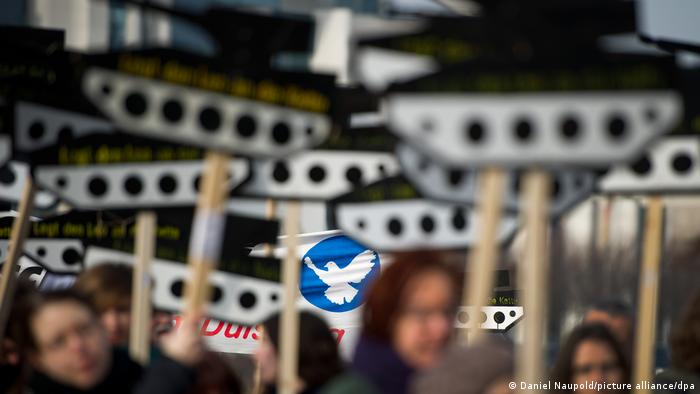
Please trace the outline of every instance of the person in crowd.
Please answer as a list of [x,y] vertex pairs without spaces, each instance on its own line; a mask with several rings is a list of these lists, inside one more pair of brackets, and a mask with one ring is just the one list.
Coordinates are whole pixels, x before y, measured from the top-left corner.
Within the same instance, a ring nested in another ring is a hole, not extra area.
[[113,349],[109,342],[107,334],[92,303],[80,293],[70,289],[39,294],[27,304],[17,325],[18,332],[24,333],[18,340],[19,347],[34,371],[28,382],[29,390],[35,394],[122,393],[185,393],[194,383],[194,367],[202,358],[205,348],[199,335],[199,318],[193,317],[185,318],[179,330],[163,337],[161,344],[163,355],[146,373],[121,349]]
[[129,265],[114,263],[105,263],[88,268],[79,275],[75,284],[74,288],[88,297],[100,316],[100,320],[107,331],[110,342],[116,346],[128,347],[128,342],[131,320],[132,273],[132,269]]
[[443,263],[443,255],[420,251],[396,255],[394,262],[373,282],[366,296],[363,313],[363,330],[353,358],[353,369],[370,381],[378,391],[387,394],[401,394],[408,392],[408,384],[415,371],[425,370],[435,366],[449,341],[453,330],[458,296],[458,275],[447,265]]
[[[328,326],[323,319],[312,313],[304,311],[299,314],[298,373],[298,379],[296,383],[296,392],[307,394],[315,393],[322,394],[346,394],[359,393],[374,394],[373,389],[364,379],[345,370],[339,351],[336,339]],[[269,394],[277,392],[276,384],[278,379],[279,369],[279,358],[280,314],[275,314],[262,323],[263,329],[262,339],[254,355],[260,369],[260,380],[264,388],[264,393]]]
[[4,393],[13,394],[23,393],[25,384],[30,372],[29,366],[25,358],[20,351],[18,343],[22,336],[21,330],[15,322],[18,322],[24,314],[28,306],[32,304],[38,295],[38,292],[33,282],[26,280],[18,279],[9,316],[4,338],[1,343],[2,349],[0,356],[0,392]]
[[435,368],[418,375],[411,386],[411,394],[504,394],[512,392],[508,384],[513,381],[514,363],[512,345],[504,340],[491,337],[487,339],[467,347],[458,345],[450,347]]
[[603,300],[593,304],[584,316],[583,323],[600,323],[606,325],[622,345],[628,359],[631,359],[634,344],[633,333],[633,329],[634,323],[631,308],[623,302],[616,300]]
[[[552,382],[560,382],[567,390],[557,390],[562,393],[572,393],[575,391],[568,389],[571,384],[583,385],[587,382],[624,384],[630,382],[630,368],[623,347],[607,326],[597,323],[579,325],[570,334],[561,348],[552,371]],[[586,394],[611,392],[622,393],[626,390],[598,391],[594,388],[589,390],[579,388],[574,392]]]
[[[700,291],[698,291],[686,306],[680,318],[676,323],[672,331],[669,336],[669,342],[671,354],[671,368],[661,372],[655,379],[655,383],[666,383],[683,382],[689,386],[692,384],[694,388],[692,392],[696,393],[700,393]],[[660,393],[689,393],[680,389],[676,391],[660,389],[654,391]]]
[[[84,294],[90,299],[100,315],[100,320],[107,331],[111,343],[116,346],[127,347],[128,343],[131,321],[131,304],[133,271],[131,266],[121,263],[104,263],[89,268],[81,273],[74,285],[75,289]],[[172,314],[162,311],[154,310],[152,314],[152,340],[157,340],[160,336],[173,328],[173,319]]]

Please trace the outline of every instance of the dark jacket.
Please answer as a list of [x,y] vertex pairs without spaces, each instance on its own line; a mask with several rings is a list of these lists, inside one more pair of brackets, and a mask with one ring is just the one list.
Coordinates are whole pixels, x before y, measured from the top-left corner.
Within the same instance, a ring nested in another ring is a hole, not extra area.
[[362,376],[375,387],[378,392],[385,394],[403,394],[408,392],[409,382],[414,373],[414,369],[409,366],[403,361],[390,344],[375,340],[363,335],[360,339],[355,352],[352,365],[352,369],[357,373]]
[[142,367],[131,359],[125,351],[116,348],[113,352],[113,360],[111,369],[105,379],[90,390],[83,390],[60,383],[40,372],[35,372],[29,380],[29,389],[34,394],[119,394],[130,393],[139,394],[157,393],[168,394],[184,394],[193,386],[195,376],[193,370],[167,357],[163,356],[154,361],[153,365],[144,371]]

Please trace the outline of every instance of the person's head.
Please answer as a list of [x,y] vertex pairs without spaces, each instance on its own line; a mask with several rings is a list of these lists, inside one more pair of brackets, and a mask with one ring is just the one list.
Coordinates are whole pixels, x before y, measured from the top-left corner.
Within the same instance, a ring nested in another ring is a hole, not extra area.
[[631,310],[628,305],[620,301],[610,300],[594,303],[584,316],[583,323],[600,323],[607,326],[625,348],[631,348],[633,340],[633,319]]
[[72,290],[61,290],[38,295],[30,307],[28,305],[19,324],[26,334],[20,342],[20,347],[34,369],[63,384],[85,390],[93,387],[106,377],[111,365],[111,349],[105,330],[99,321],[98,316],[91,303],[82,295]]
[[101,321],[108,333],[110,341],[113,345],[127,345],[131,319],[132,268],[124,264],[107,263],[94,266],[80,274],[75,284],[74,288],[88,297],[98,312]]
[[669,339],[671,352],[671,363],[673,367],[679,370],[700,374],[700,291],[698,291],[687,305],[680,319],[673,329]]
[[629,368],[625,354],[620,343],[605,325],[597,323],[580,325],[572,331],[561,348],[553,369],[554,379],[562,383],[576,383],[581,384],[588,382],[625,383],[629,382]]
[[412,252],[397,255],[395,260],[372,284],[367,294],[363,314],[363,335],[390,344],[405,363],[414,368],[423,369],[433,366],[447,343],[452,332],[457,302],[458,287],[455,272],[442,262],[442,255],[430,252]]
[[477,343],[468,347],[458,346],[453,346],[448,349],[436,367],[419,376],[413,383],[411,392],[417,394],[425,393],[442,394],[486,394],[507,393],[511,391],[508,387],[508,383],[512,380],[514,365],[512,346],[504,341],[489,338],[490,340]]
[[[309,312],[300,312],[299,318],[298,369],[298,374],[301,381],[301,387],[314,387],[321,386],[335,376],[342,372],[342,365],[336,340],[327,324],[319,317]],[[255,358],[259,364],[261,380],[265,385],[275,385],[278,375],[278,364],[280,325],[280,314],[275,314],[262,323],[263,329],[263,337],[255,353]]]

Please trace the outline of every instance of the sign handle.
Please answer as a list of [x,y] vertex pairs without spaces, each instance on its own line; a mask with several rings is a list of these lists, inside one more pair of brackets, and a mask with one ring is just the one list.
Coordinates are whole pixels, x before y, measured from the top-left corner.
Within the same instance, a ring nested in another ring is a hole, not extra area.
[[[27,176],[23,189],[22,196],[19,202],[18,213],[13,222],[11,237],[8,247],[8,254],[5,263],[2,268],[2,276],[0,279],[0,338],[4,338],[5,331],[13,301],[17,278],[15,274],[19,259],[23,252],[23,244],[29,232],[30,224],[29,219],[31,210],[33,210],[37,188],[31,176]],[[0,347],[0,354],[3,352]]]
[[542,351],[545,325],[547,282],[549,266],[549,255],[547,251],[547,237],[550,191],[552,181],[551,176],[546,170],[538,169],[531,169],[524,176],[523,198],[525,202],[522,213],[526,239],[524,259],[519,268],[518,277],[519,287],[523,290],[522,299],[525,314],[523,342],[517,356],[516,374],[518,381],[530,383],[538,383],[545,373]]
[[[487,168],[481,173],[479,202],[478,209],[480,225],[480,238],[478,243],[468,256],[469,263],[465,273],[463,296],[463,305],[470,305],[478,312],[481,307],[486,305],[488,299],[492,293],[494,278],[494,271],[499,254],[497,238],[502,212],[502,200],[504,193],[505,176],[503,170],[498,168]],[[463,344],[468,343],[468,335],[471,334],[471,342],[480,340],[484,332],[477,323],[470,334],[467,327],[460,331]]]
[[[635,350],[633,376],[632,384],[636,384],[644,381],[651,382],[654,363],[654,345],[656,327],[657,299],[659,284],[659,274],[662,244],[663,220],[663,202],[661,196],[651,196],[648,201],[645,218],[642,265],[639,280],[637,324],[637,333],[635,341]],[[634,394],[645,394],[650,392],[648,388],[639,388],[634,390]]]
[[185,291],[185,312],[201,312],[209,298],[210,289],[207,280],[210,272],[214,269],[220,256],[221,249],[225,228],[225,218],[224,205],[227,194],[227,179],[229,156],[220,152],[208,151],[206,155],[201,189],[193,222],[192,234],[190,240],[188,264],[189,268],[188,281]]
[[283,300],[283,308],[281,318],[280,349],[280,372],[278,378],[278,389],[280,394],[292,394],[296,393],[298,362],[299,314],[296,303],[300,273],[300,260],[297,253],[298,245],[298,234],[300,226],[300,201],[289,201],[286,205],[286,213],[284,222],[286,254],[282,269],[282,278],[284,291]]
[[155,213],[151,211],[143,211],[138,213],[136,223],[135,257],[132,284],[132,314],[129,342],[129,351],[132,358],[143,365],[147,365],[149,361],[151,333],[150,329],[152,316],[150,266],[155,255],[156,233],[157,218]]

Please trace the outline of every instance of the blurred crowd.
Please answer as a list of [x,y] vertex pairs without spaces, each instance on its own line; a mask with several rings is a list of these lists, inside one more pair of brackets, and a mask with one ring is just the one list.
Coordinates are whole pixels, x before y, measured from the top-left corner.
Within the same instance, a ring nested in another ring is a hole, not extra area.
[[[126,265],[104,264],[85,271],[71,289],[40,293],[30,283],[18,283],[6,333],[2,341],[0,392],[45,394],[82,393],[275,393],[280,370],[278,353],[281,331],[281,318],[277,313],[261,323],[263,336],[254,356],[257,369],[255,387],[245,389],[236,373],[220,355],[208,350],[200,334],[202,313],[190,312],[175,329],[171,315],[158,311],[153,312],[151,360],[146,367],[131,359],[127,350],[131,317],[131,269]],[[300,312],[296,392],[329,394],[474,393],[513,393],[514,371],[514,344],[503,334],[489,334],[477,342],[464,347],[456,342],[454,323],[459,300],[461,275],[443,261],[442,255],[425,251],[397,255],[395,262],[382,271],[367,293],[362,313],[362,333],[351,361],[341,359],[336,339],[324,319],[309,312]],[[544,380],[570,385],[588,382],[631,383],[631,368],[635,337],[634,316],[629,306],[614,300],[592,305],[580,322],[563,340]],[[655,383],[683,381],[700,393],[700,296],[699,292],[689,302],[683,315],[676,321],[670,337],[671,365],[655,374]],[[661,389],[656,392],[677,392]]]

